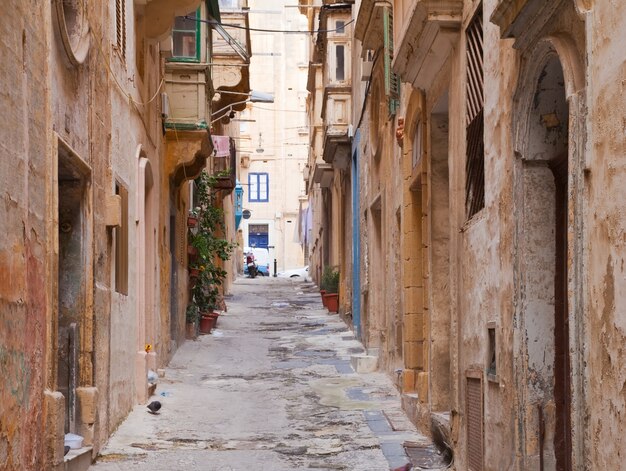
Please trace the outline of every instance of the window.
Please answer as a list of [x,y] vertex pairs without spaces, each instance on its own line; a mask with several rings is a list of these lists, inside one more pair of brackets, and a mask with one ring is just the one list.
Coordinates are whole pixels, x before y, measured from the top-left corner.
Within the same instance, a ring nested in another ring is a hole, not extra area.
[[466,30],[466,45],[467,55],[466,78],[467,82],[466,91],[466,174],[466,208],[467,218],[470,218],[484,207],[484,124],[483,109],[484,105],[483,58],[483,40],[482,7],[480,7]]
[[248,176],[248,184],[249,188],[248,195],[248,202],[269,202],[269,178],[267,173],[250,173]]
[[337,21],[336,24],[335,31],[337,34],[341,34],[345,33],[345,21],[341,20],[343,21]]
[[421,162],[422,154],[422,124],[418,121],[416,125],[414,137],[413,141],[412,156],[412,168],[414,168]]
[[114,234],[115,236],[115,290],[119,293],[126,295],[128,294],[128,192],[126,188],[116,181],[115,192],[121,199],[121,225],[115,228]]
[[496,335],[495,322],[489,322],[487,328],[488,326],[488,339],[489,345],[488,356],[487,375],[490,380],[496,380],[497,376],[497,369],[496,346]]
[[336,45],[336,62],[335,79],[338,81],[345,81],[345,69],[344,58],[345,50],[344,45]]
[[238,9],[239,7],[239,0],[219,0],[219,5],[220,9]]
[[116,0],[116,46],[118,51],[122,58],[125,58],[126,52],[126,23],[125,19],[126,7],[126,0]]
[[195,19],[200,17],[200,10],[189,14],[187,19],[185,16],[176,17],[172,33],[173,45],[173,56],[170,61],[197,62],[200,60],[200,27],[201,23]]

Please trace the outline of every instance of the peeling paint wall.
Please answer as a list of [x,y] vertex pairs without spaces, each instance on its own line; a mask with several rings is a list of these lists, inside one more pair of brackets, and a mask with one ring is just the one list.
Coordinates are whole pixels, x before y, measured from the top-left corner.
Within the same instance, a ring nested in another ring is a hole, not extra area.
[[589,417],[585,431],[586,447],[585,462],[598,469],[616,469],[623,466],[624,432],[626,428],[625,414],[626,410],[624,355],[623,346],[626,339],[626,323],[624,314],[626,303],[624,260],[626,247],[624,208],[626,194],[624,189],[626,141],[624,116],[626,112],[626,55],[623,45],[626,29],[626,4],[592,1],[590,11],[586,15],[589,59],[587,72],[588,82],[587,94],[589,113],[587,128],[589,143],[587,151],[590,170],[586,176],[584,249],[588,284],[584,292],[586,312],[584,338],[586,346],[585,393],[586,413]]
[[50,292],[45,289],[49,266],[47,256],[50,240],[46,216],[47,202],[48,142],[50,89],[47,84],[48,68],[46,61],[48,36],[51,32],[50,3],[33,4],[22,2],[9,2],[0,20],[0,56],[3,65],[0,69],[0,82],[5,85],[2,97],[4,124],[0,129],[2,156],[0,160],[0,217],[3,222],[0,232],[0,368],[3,377],[0,389],[0,468],[8,470],[38,470],[44,468],[44,429],[40,426],[44,421],[44,391],[49,374],[46,368],[46,342]]

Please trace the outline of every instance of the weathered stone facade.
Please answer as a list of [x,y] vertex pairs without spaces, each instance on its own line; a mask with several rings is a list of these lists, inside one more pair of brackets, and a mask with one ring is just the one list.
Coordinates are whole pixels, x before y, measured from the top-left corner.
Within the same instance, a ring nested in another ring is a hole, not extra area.
[[[626,29],[623,6],[590,1],[405,1],[362,1],[353,4],[352,91],[353,158],[358,162],[359,199],[356,212],[359,246],[358,277],[350,280],[353,296],[344,298],[347,313],[360,303],[359,323],[354,326],[370,350],[379,354],[379,366],[397,379],[405,405],[424,430],[443,437],[454,452],[456,469],[619,469],[624,404],[619,366],[621,333],[619,281],[623,251],[621,157],[625,146],[623,129],[625,61],[621,40]],[[343,192],[332,206],[319,209],[333,214],[350,197]],[[316,220],[312,233],[324,234],[332,217]],[[394,94],[394,72],[402,83],[399,95]],[[349,239],[333,230],[340,245]]]
[[[190,0],[129,2],[9,2],[0,22],[3,64],[0,68],[4,92],[0,99],[7,115],[1,133],[4,151],[1,161],[3,235],[0,239],[0,359],[4,378],[0,390],[0,468],[10,470],[72,469],[62,447],[65,432],[83,435],[86,455],[90,460],[135,404],[145,402],[149,395],[147,373],[165,364],[185,337],[185,308],[188,298],[186,246],[190,180],[204,168],[213,148],[206,125],[186,146],[184,131],[170,139],[165,134],[165,65],[175,16],[198,10],[203,16],[219,14],[218,1]],[[200,63],[210,63],[208,26],[203,25]],[[201,104],[210,113],[211,83]],[[225,194],[225,206],[232,219],[232,196]],[[196,163],[195,174],[190,171],[189,162]]]

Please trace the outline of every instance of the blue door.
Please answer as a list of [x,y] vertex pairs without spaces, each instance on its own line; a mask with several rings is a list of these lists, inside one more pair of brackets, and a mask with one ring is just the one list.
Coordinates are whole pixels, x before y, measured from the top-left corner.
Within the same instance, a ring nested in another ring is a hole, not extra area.
[[249,227],[248,241],[249,247],[259,248],[263,248],[267,249],[269,244],[268,224],[250,224]]

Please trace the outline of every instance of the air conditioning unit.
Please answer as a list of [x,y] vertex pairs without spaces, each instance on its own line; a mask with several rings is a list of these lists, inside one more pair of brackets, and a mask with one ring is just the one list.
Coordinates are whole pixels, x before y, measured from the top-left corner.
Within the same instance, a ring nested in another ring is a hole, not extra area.
[[161,93],[161,111],[162,119],[166,120],[169,117],[170,113],[169,99],[167,93]]

